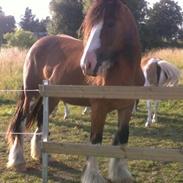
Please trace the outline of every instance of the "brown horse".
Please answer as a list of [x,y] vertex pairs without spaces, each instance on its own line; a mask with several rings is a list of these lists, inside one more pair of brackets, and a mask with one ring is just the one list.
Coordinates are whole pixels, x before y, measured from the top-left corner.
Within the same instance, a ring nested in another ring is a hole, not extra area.
[[[25,169],[25,162],[23,152],[23,140],[22,135],[12,134],[15,132],[21,132],[27,127],[32,125],[32,120],[36,119],[38,127],[32,139],[32,145],[31,154],[34,159],[40,159],[39,141],[41,137],[35,134],[41,132],[42,124],[42,109],[41,98],[38,93],[27,91],[30,89],[37,89],[39,84],[46,79],[52,84],[79,85],[95,85],[99,86],[110,85],[120,86],[125,85],[144,85],[144,79],[140,64],[141,56],[139,38],[137,28],[133,17],[130,11],[124,3],[120,0],[95,0],[87,13],[83,23],[84,44],[80,41],[71,37],[63,35],[61,36],[49,36],[42,39],[35,43],[27,55],[24,67],[23,80],[24,91],[22,95],[21,100],[17,108],[15,116],[9,127],[7,136],[10,148],[8,167],[15,167],[19,169]],[[87,106],[91,106],[91,131],[90,142],[93,144],[102,144],[103,130],[107,114],[111,111],[117,109],[118,113],[118,129],[113,140],[113,145],[123,145],[128,143],[129,129],[129,122],[134,104],[134,100],[110,100],[88,99],[62,99],[65,102],[76,105]],[[132,177],[127,167],[127,159],[111,159],[109,167],[109,179],[113,182],[132,182]],[[100,174],[95,157],[88,157],[87,164],[82,180],[83,183],[92,183],[105,182],[105,180]],[[60,99],[51,98],[49,104],[50,113],[58,103]]]

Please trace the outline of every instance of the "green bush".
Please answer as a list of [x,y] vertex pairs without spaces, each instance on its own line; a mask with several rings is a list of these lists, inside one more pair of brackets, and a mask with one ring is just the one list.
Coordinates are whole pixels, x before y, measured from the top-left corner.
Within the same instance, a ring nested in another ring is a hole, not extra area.
[[8,46],[13,47],[17,47],[21,49],[26,49],[31,47],[33,43],[37,40],[37,37],[31,32],[20,29],[18,29],[14,32],[8,33],[4,35],[4,39],[6,40]]

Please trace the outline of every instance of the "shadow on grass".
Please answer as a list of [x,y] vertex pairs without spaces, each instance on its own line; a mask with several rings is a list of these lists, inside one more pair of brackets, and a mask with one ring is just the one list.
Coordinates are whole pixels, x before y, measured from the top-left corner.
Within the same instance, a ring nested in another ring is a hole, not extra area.
[[[165,119],[167,120],[172,119],[176,121],[178,121],[178,120],[183,122],[183,115],[181,114],[176,114],[172,112],[167,113],[163,112],[159,112],[158,115],[159,121],[161,122],[165,121]],[[144,118],[145,121],[147,117],[147,111],[142,110],[138,110],[137,114],[134,115],[135,118],[139,118],[140,120],[140,118]],[[162,117],[162,119],[165,118],[164,120],[161,120]],[[173,112],[173,109],[172,110]]]
[[15,101],[10,99],[0,98],[0,106],[3,105],[12,105],[17,103]]
[[[182,132],[183,130],[183,115],[179,114],[169,113],[162,113],[158,115],[158,123],[152,124],[152,128],[146,128],[144,127],[147,116],[147,114],[145,110],[139,110],[136,115],[134,115],[132,120],[130,123],[130,135],[134,136],[135,137],[139,137],[152,138],[158,140],[171,140],[177,142],[182,142],[183,136]],[[83,117],[79,118],[74,115],[75,116],[70,116],[70,118],[69,119],[60,121],[56,120],[52,120],[53,125],[58,127],[61,128],[63,127],[69,130],[70,129],[76,127],[76,126],[81,129],[85,132],[90,133],[90,126],[89,117],[87,118],[85,117],[83,122]],[[117,123],[113,122],[106,122],[104,133],[108,133],[112,136],[116,131],[116,129]],[[79,126],[78,124],[79,121]]]
[[50,169],[58,169],[55,171],[59,171],[59,175],[55,176],[52,175],[55,175],[54,170],[51,170],[50,173],[50,179],[57,180],[57,182],[59,178],[59,181],[64,181],[64,183],[68,183],[77,179],[81,176],[81,172],[78,170],[68,166],[65,164],[59,161],[60,162],[56,161],[52,161],[48,163],[50,164],[49,165]]
[[[75,180],[78,180],[80,176],[81,176],[81,171],[80,171],[68,166],[60,161],[52,160],[50,160],[48,164],[48,169],[49,167],[48,174],[48,179],[49,181],[58,182],[67,183],[76,182]],[[42,169],[41,164],[39,164],[35,162],[34,163],[30,162],[30,163],[29,167],[28,167],[26,172],[22,174],[33,176],[40,178],[42,178]]]

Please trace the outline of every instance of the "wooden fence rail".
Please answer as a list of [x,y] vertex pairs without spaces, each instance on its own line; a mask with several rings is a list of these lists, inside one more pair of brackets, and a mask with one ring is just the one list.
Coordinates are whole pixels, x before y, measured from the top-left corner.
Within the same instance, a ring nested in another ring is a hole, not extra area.
[[130,160],[151,160],[169,162],[182,162],[183,164],[183,149],[165,149],[161,148],[143,147],[140,148],[136,147],[131,147],[125,148],[125,152],[123,146],[114,146],[108,145],[96,146],[84,144],[74,144],[50,142],[44,142],[43,145],[43,152],[51,153],[56,154],[80,155],[87,156],[99,156],[104,157],[123,158],[127,158]]
[[42,96],[55,97],[79,98],[90,98],[111,99],[183,99],[183,87],[146,87],[126,86],[84,86],[74,85],[76,86],[60,85],[40,85],[40,92]]
[[39,86],[40,93],[43,97],[43,141],[42,145],[43,163],[43,169],[42,173],[44,183],[48,182],[48,157],[47,153],[67,154],[100,156],[107,157],[114,157],[118,158],[125,157],[132,160],[147,160],[164,161],[168,161],[183,162],[183,147],[180,147],[180,149],[174,149],[152,148],[145,147],[141,148],[133,147],[128,147],[125,153],[122,146],[95,146],[83,144],[67,144],[52,142],[48,142],[48,97],[73,98],[84,98],[107,99],[159,99],[178,100],[183,99],[183,87],[145,87],[123,86],[104,86],[100,87],[94,86],[83,86],[75,85],[77,86],[59,85],[49,85],[47,83]]

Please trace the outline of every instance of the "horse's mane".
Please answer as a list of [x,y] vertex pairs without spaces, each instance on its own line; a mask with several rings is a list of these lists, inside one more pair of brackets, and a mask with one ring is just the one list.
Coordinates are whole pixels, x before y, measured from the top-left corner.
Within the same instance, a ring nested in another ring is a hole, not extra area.
[[83,22],[82,27],[83,38],[84,44],[87,39],[90,33],[91,28],[96,24],[103,18],[105,9],[109,6],[111,6],[108,8],[112,14],[116,13],[115,8],[118,7],[119,7],[119,2],[120,4],[124,1],[122,0],[93,0],[93,2],[91,6],[87,12]]
[[94,24],[100,21],[102,17],[104,9],[104,7],[102,5],[101,0],[100,1],[94,0],[96,1],[93,1],[92,5],[89,9],[86,14],[83,22],[82,25],[83,40],[85,43],[85,41],[88,37],[90,33],[90,31]]

